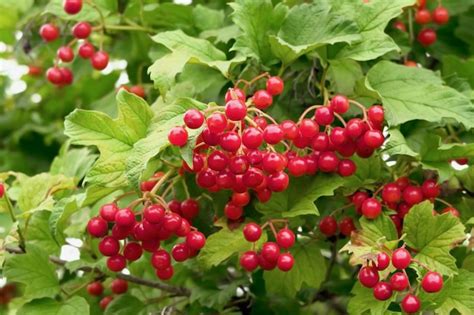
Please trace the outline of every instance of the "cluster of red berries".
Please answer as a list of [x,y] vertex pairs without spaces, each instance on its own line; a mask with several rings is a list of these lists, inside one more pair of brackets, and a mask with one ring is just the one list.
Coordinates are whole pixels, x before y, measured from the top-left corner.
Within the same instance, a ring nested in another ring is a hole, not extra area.
[[318,226],[321,233],[327,237],[331,237],[336,235],[339,230],[339,234],[344,237],[349,237],[352,232],[356,230],[356,227],[351,217],[345,217],[340,220],[339,224],[333,215],[329,215],[322,218],[321,219]]
[[[358,275],[359,282],[365,287],[373,289],[373,294],[376,299],[381,301],[389,299],[392,295],[393,291],[400,292],[404,291],[408,289],[408,292],[401,302],[401,307],[404,312],[409,313],[414,313],[418,312],[421,306],[421,301],[416,295],[412,294],[413,289],[405,269],[413,262],[410,252],[406,249],[402,247],[397,249],[391,253],[391,258],[386,252],[380,252],[372,263],[361,268]],[[435,293],[440,291],[443,286],[443,278],[438,272],[428,271],[424,276],[421,282],[421,288],[428,293]],[[394,272],[387,281],[381,281],[379,273],[389,267],[390,263],[399,271]]]
[[[151,263],[156,270],[157,276],[164,281],[171,278],[174,272],[171,262],[171,257],[177,262],[182,262],[195,256],[205,244],[206,237],[188,222],[199,213],[199,204],[193,199],[189,199],[182,202],[172,201],[168,204],[156,204],[146,205],[141,213],[134,213],[131,208],[120,209],[115,203],[106,204],[101,207],[99,216],[90,219],[87,226],[88,233],[95,237],[102,238],[99,244],[99,250],[101,254],[108,257],[107,266],[111,271],[119,272],[125,268],[128,262],[136,261],[141,257],[144,250],[152,253]],[[160,242],[167,240],[174,236],[185,238],[184,242],[175,244],[171,251],[171,255],[164,249],[160,247]],[[109,224],[113,225],[109,236]],[[137,221],[137,215],[142,219]]]
[[[340,115],[347,112],[352,101],[341,95],[335,95],[327,105],[315,105],[306,110],[298,122],[287,120],[279,123],[262,111],[273,103],[273,97],[283,92],[284,84],[281,78],[267,76],[266,89],[258,90],[252,96],[247,98],[243,90],[236,88],[230,89],[225,96],[226,105],[210,107],[203,111],[192,109],[187,111],[184,116],[184,126],[178,126],[171,129],[167,137],[172,145],[182,147],[188,143],[188,129],[202,129],[195,145],[192,167],[183,162],[185,170],[196,174],[196,181],[199,186],[215,192],[226,188],[234,192],[232,200],[227,204],[225,212],[228,218],[235,220],[241,217],[243,213],[242,207],[249,202],[248,190],[254,190],[260,202],[268,202],[273,192],[282,192],[288,187],[289,177],[285,170],[292,176],[314,175],[319,171],[327,173],[336,172],[342,176],[351,176],[356,170],[356,164],[348,158],[355,154],[367,158],[384,143],[384,137],[381,130],[384,119],[384,112],[382,106],[374,105],[367,110],[359,104],[364,114],[364,119],[354,118],[346,123]],[[331,126],[336,117],[343,126]],[[303,118],[314,109],[314,118]],[[321,132],[320,126],[325,127]]]
[[[101,50],[96,52],[94,46],[86,40],[90,35],[92,31],[92,26],[87,22],[83,21],[75,24],[72,28],[72,33],[75,39],[67,45],[60,47],[57,51],[57,58],[55,62],[55,65],[47,70],[46,75],[49,82],[59,86],[70,85],[73,81],[73,73],[69,68],[58,66],[58,62],[68,63],[74,60],[75,54],[73,49],[71,46],[78,40],[82,40],[78,48],[78,52],[79,56],[85,59],[90,59],[91,64],[94,69],[101,70],[105,69],[109,61],[109,57],[107,53]],[[39,33],[42,38],[45,42],[51,42],[56,40],[61,35],[58,27],[50,22],[41,26]],[[69,14],[77,14],[82,8],[82,0],[64,0],[64,10]]]
[[[296,237],[294,233],[289,228],[285,227],[276,232],[272,222],[278,221],[276,219],[265,224],[264,227],[271,226],[276,242],[265,242],[259,253],[254,250],[247,251],[240,256],[240,265],[247,271],[251,272],[259,267],[265,270],[272,270],[277,267],[280,270],[286,272],[292,269],[294,262],[294,258],[288,250],[294,245]],[[243,234],[246,240],[253,243],[259,240],[262,234],[262,227],[255,223],[247,223],[243,229]],[[281,249],[288,251],[281,253]]]
[[[444,7],[440,5],[435,9],[431,13],[426,7],[426,3],[419,3],[415,16],[415,20],[417,24],[425,26],[431,22],[434,22],[435,24],[442,25],[448,23],[450,17],[448,10]],[[437,38],[436,32],[433,28],[425,27],[418,34],[417,38],[420,43],[424,46],[429,46],[436,42]]]
[[[406,177],[400,177],[394,182],[388,183],[383,186],[371,197],[368,192],[363,191],[359,191],[351,196],[351,200],[355,207],[358,213],[369,219],[374,219],[380,215],[382,211],[382,206],[386,206],[388,209],[395,210],[398,214],[390,216],[396,227],[399,232],[401,231],[403,219],[410,210],[412,206],[427,200],[434,202],[440,193],[440,187],[436,181],[432,179],[425,180],[421,186],[410,182],[410,179]],[[450,205],[442,210],[442,213],[450,213],[459,217],[459,212]],[[381,195],[381,199],[377,198],[379,191]]]
[[[113,280],[110,284],[110,289],[112,294],[119,295],[127,292],[128,288],[128,282],[122,279],[117,278]],[[104,291],[104,287],[101,281],[95,281],[87,284],[87,291],[89,295],[99,297],[103,295]],[[100,300],[99,305],[102,310],[105,310],[110,303],[113,299],[113,295],[110,294],[105,296]]]

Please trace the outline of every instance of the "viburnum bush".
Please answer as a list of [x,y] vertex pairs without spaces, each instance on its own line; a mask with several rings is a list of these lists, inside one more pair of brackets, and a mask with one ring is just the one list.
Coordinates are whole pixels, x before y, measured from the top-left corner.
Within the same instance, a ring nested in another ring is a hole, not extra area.
[[474,223],[474,104],[474,70],[472,24],[474,17],[474,0],[345,0],[279,1],[262,0],[210,1],[84,0],[14,1],[0,2],[1,99],[0,116],[0,312],[7,314],[411,314],[473,314],[474,257],[471,234]]

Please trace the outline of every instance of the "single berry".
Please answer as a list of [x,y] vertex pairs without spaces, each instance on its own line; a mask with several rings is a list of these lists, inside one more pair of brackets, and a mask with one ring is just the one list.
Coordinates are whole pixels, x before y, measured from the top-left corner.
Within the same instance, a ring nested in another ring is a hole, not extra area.
[[51,67],[53,68],[49,68],[46,73],[47,80],[53,84],[60,85],[58,84],[62,84],[64,77],[63,79],[63,74],[60,69],[61,68],[55,67]]
[[268,187],[271,191],[276,192],[281,192],[285,190],[288,186],[289,182],[289,178],[287,174],[283,172],[275,172],[277,173],[273,173],[268,176]]
[[180,228],[182,221],[183,220],[181,216],[175,213],[166,213],[164,217],[163,218],[162,227],[163,229],[168,231],[169,232],[174,232],[178,229]]
[[71,62],[74,58],[74,53],[71,47],[67,46],[62,46],[64,47],[60,47],[57,52],[57,55],[60,60],[64,62]]
[[194,109],[189,109],[191,110],[186,111],[183,118],[184,122],[188,128],[193,129],[197,129],[201,127],[204,122],[204,116],[202,112],[198,110]]
[[392,289],[390,284],[386,282],[378,282],[373,288],[373,294],[376,299],[382,301],[389,299],[392,295]]
[[129,88],[129,92],[138,96],[142,98],[145,98],[146,95],[145,90],[142,85],[134,85]]
[[279,77],[278,76],[269,77],[266,83],[266,90],[270,95],[275,96],[273,95],[278,95],[282,93],[284,88],[284,84],[283,80]]
[[108,230],[108,226],[106,221],[100,217],[95,217],[90,219],[87,225],[87,230],[89,234],[95,237],[102,237],[106,235]]
[[433,20],[436,24],[442,25],[448,23],[450,17],[447,9],[441,6],[438,6],[433,12],[432,16]]
[[267,261],[271,262],[275,262],[277,261],[280,254],[280,249],[278,245],[276,243],[272,242],[268,242],[264,243],[261,250],[261,254],[263,258]]
[[91,63],[93,68],[97,70],[102,70],[106,68],[108,64],[109,60],[109,57],[107,53],[103,51],[97,51],[99,52],[95,52],[91,58],[90,57]]
[[107,296],[103,298],[102,298],[99,303],[100,308],[103,310],[105,310],[110,303],[112,302],[113,298],[113,296]]
[[303,137],[310,138],[314,137],[319,131],[319,126],[314,120],[306,118],[299,123],[299,131]]
[[307,172],[307,163],[305,158],[300,157],[296,157],[291,159],[290,159],[287,166],[289,173],[293,176],[297,177],[305,175]]
[[378,217],[381,213],[382,211],[382,207],[381,202],[374,198],[368,198],[362,203],[361,210],[363,216],[369,219],[374,219]]
[[240,206],[236,205],[232,203],[227,203],[224,208],[224,213],[227,218],[231,220],[237,220],[242,217],[243,213],[243,208]]
[[59,69],[61,72],[62,76],[62,80],[61,84],[64,85],[68,85],[72,84],[73,80],[73,74],[71,70],[67,68],[59,68]]
[[79,39],[86,39],[91,33],[92,29],[91,25],[87,22],[79,22],[75,24],[72,29],[73,36]]
[[254,94],[252,98],[253,102],[257,108],[263,110],[269,107],[273,102],[273,98],[271,94],[265,90],[259,90],[254,93]]
[[174,245],[172,249],[171,254],[174,260],[178,262],[182,262],[188,259],[190,255],[190,251],[189,247],[185,244],[184,243],[180,243],[175,245]]
[[242,134],[242,142],[247,148],[252,149],[257,149],[263,142],[263,134],[259,129],[252,127],[248,127],[250,128],[245,129],[243,133]]
[[173,277],[174,271],[174,270],[172,266],[171,265],[164,269],[158,269],[156,270],[156,274],[158,278],[164,281],[168,280]]
[[281,121],[280,126],[283,131],[284,135],[286,139],[292,140],[296,138],[298,134],[298,128],[294,121],[288,120],[286,120],[282,122]]
[[226,103],[225,108],[225,114],[228,119],[232,121],[240,121],[244,119],[247,113],[247,109],[246,105],[243,101],[239,100],[231,100]]
[[185,145],[187,142],[188,138],[188,134],[185,128],[177,126],[178,127],[173,127],[170,131],[168,135],[168,139],[171,144],[177,146],[181,147]]
[[117,225],[122,226],[133,226],[135,223],[135,216],[133,212],[129,208],[125,208],[118,211],[115,216],[115,221]]
[[346,96],[340,95],[335,95],[331,100],[329,106],[332,110],[332,111],[336,113],[343,114],[347,112],[349,108],[349,101]]
[[46,24],[42,25],[39,31],[40,36],[41,36],[44,41],[49,42],[56,40],[59,36],[59,30],[55,25],[51,24]]
[[347,237],[351,235],[353,231],[357,230],[356,229],[355,225],[352,218],[348,217],[346,217],[339,221],[339,229],[341,234]]
[[125,268],[126,266],[126,261],[125,257],[119,254],[117,254],[117,255],[109,257],[107,260],[107,265],[108,269],[114,272],[119,272]]
[[153,205],[148,206],[144,209],[143,214],[144,218],[149,222],[155,224],[161,223],[163,218],[165,214],[165,209],[160,205],[155,204]]
[[338,165],[338,173],[340,176],[347,177],[353,175],[356,171],[357,168],[355,163],[351,160],[347,159],[344,159],[340,161]]
[[415,19],[416,23],[423,25],[424,24],[429,24],[427,23],[431,22],[431,14],[429,10],[425,9],[418,9],[415,15]]
[[199,203],[194,199],[190,198],[185,200],[181,203],[181,212],[182,216],[188,220],[191,220],[196,217],[199,213]]
[[422,185],[422,191],[424,198],[429,199],[438,197],[440,193],[440,188],[436,181],[431,179],[430,180],[426,180]]
[[115,294],[122,294],[128,291],[128,282],[122,279],[114,279],[111,283],[111,291]]
[[436,42],[437,38],[437,36],[436,31],[430,28],[426,28],[426,29],[421,30],[417,38],[421,45],[422,44],[424,46],[429,46]]
[[355,139],[361,136],[365,130],[363,121],[357,118],[352,118],[354,119],[349,120],[345,127],[346,133],[347,136],[353,139]]
[[277,267],[282,271],[286,272],[292,269],[292,268],[294,264],[294,259],[291,253],[283,253],[279,255],[277,262]]
[[142,255],[143,253],[143,249],[141,245],[135,242],[128,242],[125,246],[123,252],[123,254],[126,260],[131,261],[135,261],[139,259]]
[[409,314],[418,312],[421,306],[421,302],[419,298],[416,296],[412,294],[408,294],[402,299],[401,303],[401,307],[404,312],[409,313]]
[[99,296],[103,294],[104,288],[101,282],[97,281],[90,283],[87,286],[87,291],[90,295],[95,296]]
[[442,289],[443,285],[443,278],[439,273],[430,271],[425,274],[425,275],[422,280],[421,285],[424,291],[429,293],[433,293],[438,292]]
[[171,258],[169,254],[166,250],[162,249],[159,249],[153,253],[151,259],[151,263],[155,269],[162,270],[163,270],[171,266]]
[[283,228],[277,233],[276,240],[278,246],[284,249],[287,249],[293,246],[295,242],[295,234],[291,230],[287,228]]
[[334,120],[334,114],[331,108],[324,106],[316,109],[315,114],[315,120],[318,125],[330,125]]
[[226,103],[232,100],[236,99],[241,101],[244,102],[246,101],[246,97],[244,92],[241,89],[237,88],[229,88],[225,95],[225,101]]
[[329,237],[335,235],[337,231],[338,225],[336,219],[332,216],[325,216],[327,217],[323,217],[319,223],[319,228],[322,233],[326,236]]
[[365,266],[360,269],[358,276],[358,278],[360,282],[364,287],[371,288],[375,286],[379,281],[379,276],[378,272],[375,267],[373,267]]
[[392,265],[396,268],[401,270],[406,268],[410,265],[411,261],[411,256],[409,252],[404,248],[397,248],[392,254]]
[[227,126],[228,123],[225,115],[221,113],[213,113],[207,118],[206,123],[208,128],[210,132],[217,134],[223,132]]
[[263,134],[263,138],[268,144],[272,144],[272,145],[276,144],[280,142],[284,139],[284,133],[280,126],[276,124],[269,124],[264,130]]
[[95,49],[93,45],[92,44],[88,42],[83,42],[79,47],[78,53],[81,58],[87,59],[91,58],[94,54],[95,53]]
[[382,124],[384,121],[384,111],[382,106],[378,105],[374,105],[369,108],[367,113],[369,121],[376,124]]
[[98,246],[98,248],[101,254],[105,256],[113,256],[118,254],[120,249],[120,244],[118,240],[112,237],[108,236],[101,240]]
[[230,131],[223,134],[220,138],[219,143],[221,147],[225,150],[229,152],[236,152],[241,146],[241,139],[239,135],[235,132],[234,131]]
[[405,273],[401,272],[395,272],[390,278],[390,283],[394,291],[402,291],[409,287],[409,280]]
[[339,159],[335,153],[331,151],[327,151],[322,153],[321,153],[318,160],[318,165],[319,169],[323,172],[334,172],[338,169]]
[[116,214],[119,210],[118,206],[114,203],[109,203],[111,204],[104,204],[100,209],[100,216],[105,220],[109,222],[111,222],[115,221],[115,218]]
[[383,187],[382,192],[382,198],[384,202],[389,203],[397,203],[401,200],[402,194],[400,187],[395,183],[388,183]]
[[204,234],[198,231],[191,231],[186,237],[186,244],[190,249],[195,250],[199,250],[204,247],[206,240]]
[[403,191],[403,198],[405,202],[409,205],[412,205],[417,204],[423,201],[423,193],[421,188],[417,186],[407,186]]
[[366,131],[363,138],[364,142],[369,148],[374,149],[381,147],[384,141],[384,137],[381,131],[379,130],[369,130],[367,131]]
[[82,0],[64,0],[63,3],[63,8],[65,12],[71,15],[72,15],[76,14],[80,12],[82,8]]
[[389,266],[390,262],[390,256],[384,252],[380,252],[377,256],[377,264],[376,266],[377,270],[381,271],[386,269]]
[[234,192],[231,197],[231,203],[238,206],[243,207],[250,203],[250,195],[247,191],[242,193]]
[[249,272],[251,272],[255,270],[259,265],[259,261],[257,253],[254,251],[248,251],[244,253],[243,253],[240,258],[240,264],[242,268]]
[[221,171],[227,168],[228,162],[229,160],[226,154],[221,151],[217,150],[216,150],[209,155],[207,159],[208,167],[213,170],[216,171]]

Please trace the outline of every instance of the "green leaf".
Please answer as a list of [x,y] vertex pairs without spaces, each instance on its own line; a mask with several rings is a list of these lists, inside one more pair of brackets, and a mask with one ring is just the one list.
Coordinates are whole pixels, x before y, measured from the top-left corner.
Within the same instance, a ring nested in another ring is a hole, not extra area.
[[125,173],[126,161],[135,143],[146,136],[148,128],[152,121],[153,114],[148,105],[143,99],[127,92],[122,89],[117,96],[118,112],[118,116],[115,120],[100,112],[95,111],[77,110],[67,116],[65,123],[65,134],[71,138],[71,143],[88,146],[96,146],[99,150],[101,155],[87,175],[86,181],[90,183],[106,187],[120,187],[128,185]]
[[163,150],[170,145],[167,136],[171,128],[182,124],[183,115],[190,108],[204,109],[207,105],[187,98],[183,98],[181,99],[177,99],[171,104],[165,106],[159,109],[149,129],[147,136],[139,141],[135,144],[132,151],[129,155],[127,162],[127,169],[126,173],[130,182],[134,187],[138,187],[139,180],[149,161]]
[[223,11],[211,9],[202,5],[198,4],[197,6],[193,8],[193,14],[194,20],[196,27],[202,30],[210,30],[217,29],[223,26],[225,16]]
[[467,79],[469,82],[471,87],[474,88],[474,58],[468,59],[469,60],[464,60],[456,56],[452,55],[443,55],[442,68],[443,76],[449,76],[455,74],[457,74],[459,77]]
[[[199,263],[206,268],[211,268],[212,266],[216,266],[235,254],[240,254],[246,251],[251,250],[253,245],[245,240],[242,230],[244,225],[241,225],[238,229],[232,230],[225,226],[217,232],[212,234],[207,238],[205,247],[201,250],[199,255],[197,258]],[[265,232],[257,243],[257,248],[267,240]]]
[[148,72],[155,85],[160,91],[164,98],[174,84],[176,76],[183,71],[185,65],[189,63],[196,64],[201,64],[219,70],[224,77],[228,77],[230,69],[233,65],[245,61],[240,56],[228,61],[224,52],[221,51],[212,45],[209,41],[188,36],[180,30],[172,31],[162,32],[152,37],[153,41],[166,47],[170,52],[157,60],[148,68]]
[[288,8],[282,4],[273,7],[271,0],[238,0],[229,4],[234,11],[232,17],[235,24],[239,26],[242,34],[236,38],[236,41],[232,49],[239,52],[245,56],[252,57],[261,61],[265,64],[271,63],[274,58],[270,45],[268,35],[277,33],[282,21],[287,13]]
[[4,269],[4,274],[10,281],[24,284],[24,297],[29,300],[46,297],[53,297],[60,292],[59,282],[57,278],[54,265],[50,263],[47,253],[35,246],[27,246],[27,252],[24,254],[13,254],[8,256],[5,262]]
[[191,288],[191,295],[189,298],[191,303],[197,302],[201,305],[209,308],[213,308],[217,310],[222,311],[235,295],[238,287],[247,284],[244,280],[233,280],[232,282],[224,284],[220,284],[219,286],[212,286],[211,287],[212,283],[205,283],[207,284],[199,283],[193,288]]
[[352,254],[350,260],[353,265],[365,263],[367,259],[371,258],[380,252],[382,245],[384,245],[390,248],[397,245],[393,241],[398,240],[398,234],[395,226],[390,218],[386,215],[382,214],[372,221],[363,217],[359,220],[361,228],[355,232],[352,233],[351,238],[351,242],[347,243],[340,251],[342,252],[346,251]]
[[52,255],[58,255],[60,251],[60,247],[58,243],[52,234],[49,228],[49,220],[52,212],[46,211],[38,211],[33,214],[29,220],[28,226],[26,230],[26,237],[28,244],[32,244],[48,253]]
[[97,157],[97,155],[92,153],[88,148],[74,149],[69,150],[68,146],[63,146],[61,150],[59,155],[54,159],[51,165],[50,172],[52,174],[62,174],[70,178],[74,178],[76,183],[82,179],[93,164]]
[[355,173],[351,176],[343,178],[344,182],[343,187],[344,191],[351,193],[362,188],[373,189],[375,184],[379,183],[384,176],[383,169],[383,162],[380,156],[376,155],[372,155],[371,157],[367,158],[362,158],[355,156],[351,158],[355,163],[357,168]]
[[368,71],[366,82],[367,87],[375,91],[379,94],[385,109],[385,116],[387,121],[390,126],[398,125],[408,121],[417,120],[424,120],[432,122],[441,122],[445,119],[453,120],[464,125],[467,129],[474,127],[474,107],[468,98],[452,88],[445,86],[440,78],[435,75],[432,71],[419,68],[413,68],[395,64],[387,61],[381,61]]
[[356,24],[347,18],[345,12],[333,7],[328,0],[322,0],[309,4],[301,4],[292,8],[285,19],[277,36],[270,36],[270,43],[273,53],[282,60],[284,64],[289,64],[301,56],[319,47],[342,42],[350,43],[361,38]]
[[435,313],[441,315],[450,315],[455,309],[461,314],[470,314],[474,308],[474,299],[472,299],[472,295],[474,288],[474,273],[470,272],[466,270],[460,269],[459,274],[447,280],[439,293],[426,293],[422,291],[420,293],[420,299],[422,300],[423,308],[426,309],[435,310]]
[[65,238],[63,232],[67,228],[68,224],[68,220],[72,214],[79,210],[78,199],[81,195],[76,195],[78,196],[73,196],[59,200],[54,206],[51,212],[49,219],[49,231],[52,235],[53,238],[59,242],[63,243]]
[[467,167],[468,168],[457,173],[456,176],[460,181],[462,184],[463,188],[464,188],[471,192],[474,192],[474,166]]
[[376,300],[373,295],[373,290],[368,288],[363,287],[360,283],[356,282],[356,283],[352,289],[351,294],[353,295],[349,300],[347,310],[350,315],[367,314],[376,315],[383,314],[387,314],[387,310],[390,305],[396,298],[396,293],[393,294],[392,297],[387,300],[383,301]]
[[[51,0],[45,8],[43,13],[45,14],[49,13],[57,16],[62,19],[66,20],[81,21],[99,21],[101,17],[98,11],[90,5],[83,5],[83,7],[79,13],[72,15],[65,12],[63,8],[63,0]],[[111,13],[108,9],[104,4],[104,1],[96,1],[95,3],[103,16],[106,17]]]
[[120,295],[115,297],[105,310],[104,315],[118,315],[139,314],[145,314],[145,304],[140,300],[134,296],[127,294],[123,294],[125,295]]
[[346,46],[337,53],[336,58],[348,58],[360,61],[363,61],[375,59],[391,51],[399,50],[398,46],[394,42],[391,37],[384,33],[385,28],[391,20],[401,14],[403,8],[413,5],[416,0],[408,0],[392,1],[378,0],[366,2],[356,0],[342,1],[342,6],[344,10],[349,16],[354,15],[353,18],[356,22],[360,32],[361,40]]
[[329,69],[328,74],[331,84],[332,90],[339,93],[346,95],[353,95],[355,86],[357,81],[363,77],[363,73],[360,64],[353,60],[347,59],[343,59],[339,60],[329,60],[330,65]]
[[294,178],[288,188],[283,192],[273,194],[271,199],[265,203],[256,203],[256,210],[272,218],[282,217],[286,218],[304,215],[319,215],[319,211],[314,203],[317,199],[323,196],[332,196],[335,190],[343,185],[344,181],[341,177],[332,176],[325,174],[318,174],[317,176],[309,177]]
[[304,243],[298,241],[290,251],[294,257],[295,263],[292,269],[287,272],[281,272],[280,270],[266,271],[264,273],[265,286],[268,292],[270,293],[292,297],[302,288],[304,283],[312,288],[319,288],[325,277],[327,267],[326,262],[321,253],[321,248],[313,241]]
[[18,310],[17,315],[49,315],[53,314],[58,315],[82,315],[89,314],[89,305],[85,299],[79,296],[74,296],[64,301],[60,302],[50,298],[46,298],[34,300],[24,305]]
[[388,131],[389,136],[388,141],[385,146],[384,153],[385,153],[391,156],[396,155],[405,155],[415,157],[419,154],[412,150],[408,144],[404,136],[398,128],[390,128]]
[[425,264],[431,269],[445,275],[453,275],[457,273],[457,269],[454,257],[450,255],[449,250],[465,239],[464,227],[459,219],[449,214],[432,216],[433,205],[428,200],[412,207],[410,211],[404,219],[403,233],[407,234],[405,240],[406,244],[415,250],[417,254],[414,258]]

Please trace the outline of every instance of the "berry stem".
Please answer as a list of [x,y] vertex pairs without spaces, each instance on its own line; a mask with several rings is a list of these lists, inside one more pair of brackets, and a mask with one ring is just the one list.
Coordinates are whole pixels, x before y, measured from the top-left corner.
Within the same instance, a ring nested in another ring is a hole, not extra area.
[[252,111],[258,113],[268,119],[273,123],[278,125],[278,123],[274,120],[275,119],[261,110],[255,107],[251,107],[247,109],[250,113]]
[[[368,122],[367,112],[365,106],[358,102],[354,100],[349,99],[349,103],[353,104],[361,109],[364,118],[362,119],[366,122]],[[372,129],[372,128],[371,124],[368,124],[369,128]]]
[[189,191],[188,187],[185,180],[183,178],[182,182],[183,188],[185,192],[186,198],[189,199],[191,197]]
[[415,37],[414,35],[413,20],[413,10],[409,9],[408,10],[408,19],[409,37],[410,42],[412,45]]
[[344,127],[346,127],[346,123],[344,119],[338,114],[334,112],[335,113],[333,113],[336,118],[341,122]]
[[151,195],[155,195],[157,191],[160,187],[168,178],[169,177],[173,174],[174,170],[170,170],[166,172],[157,182],[153,188],[150,192]]
[[323,105],[314,105],[312,106],[311,106],[304,111],[301,115],[298,120],[298,122],[301,122],[308,113],[318,108],[323,107]]
[[347,204],[338,208],[337,208],[331,212],[330,216],[332,216],[339,212],[340,211],[344,210],[353,206],[353,205],[354,204],[350,203],[348,204]]
[[431,271],[431,269],[425,264],[416,259],[413,259],[412,257],[411,261],[426,269],[427,271]]
[[454,209],[454,206],[448,202],[440,198],[435,198],[435,200],[449,207],[453,207]]
[[274,236],[276,240],[277,234],[277,233],[272,221],[268,221],[269,225],[271,230],[274,235]]
[[127,192],[120,195],[115,198],[112,202],[112,203],[116,204],[117,202],[123,198],[131,195],[136,194],[136,192],[134,191],[129,191],[131,192]]
[[133,31],[138,31],[143,32],[152,33],[156,32],[153,29],[144,27],[137,25],[104,25],[106,29],[113,30]]

